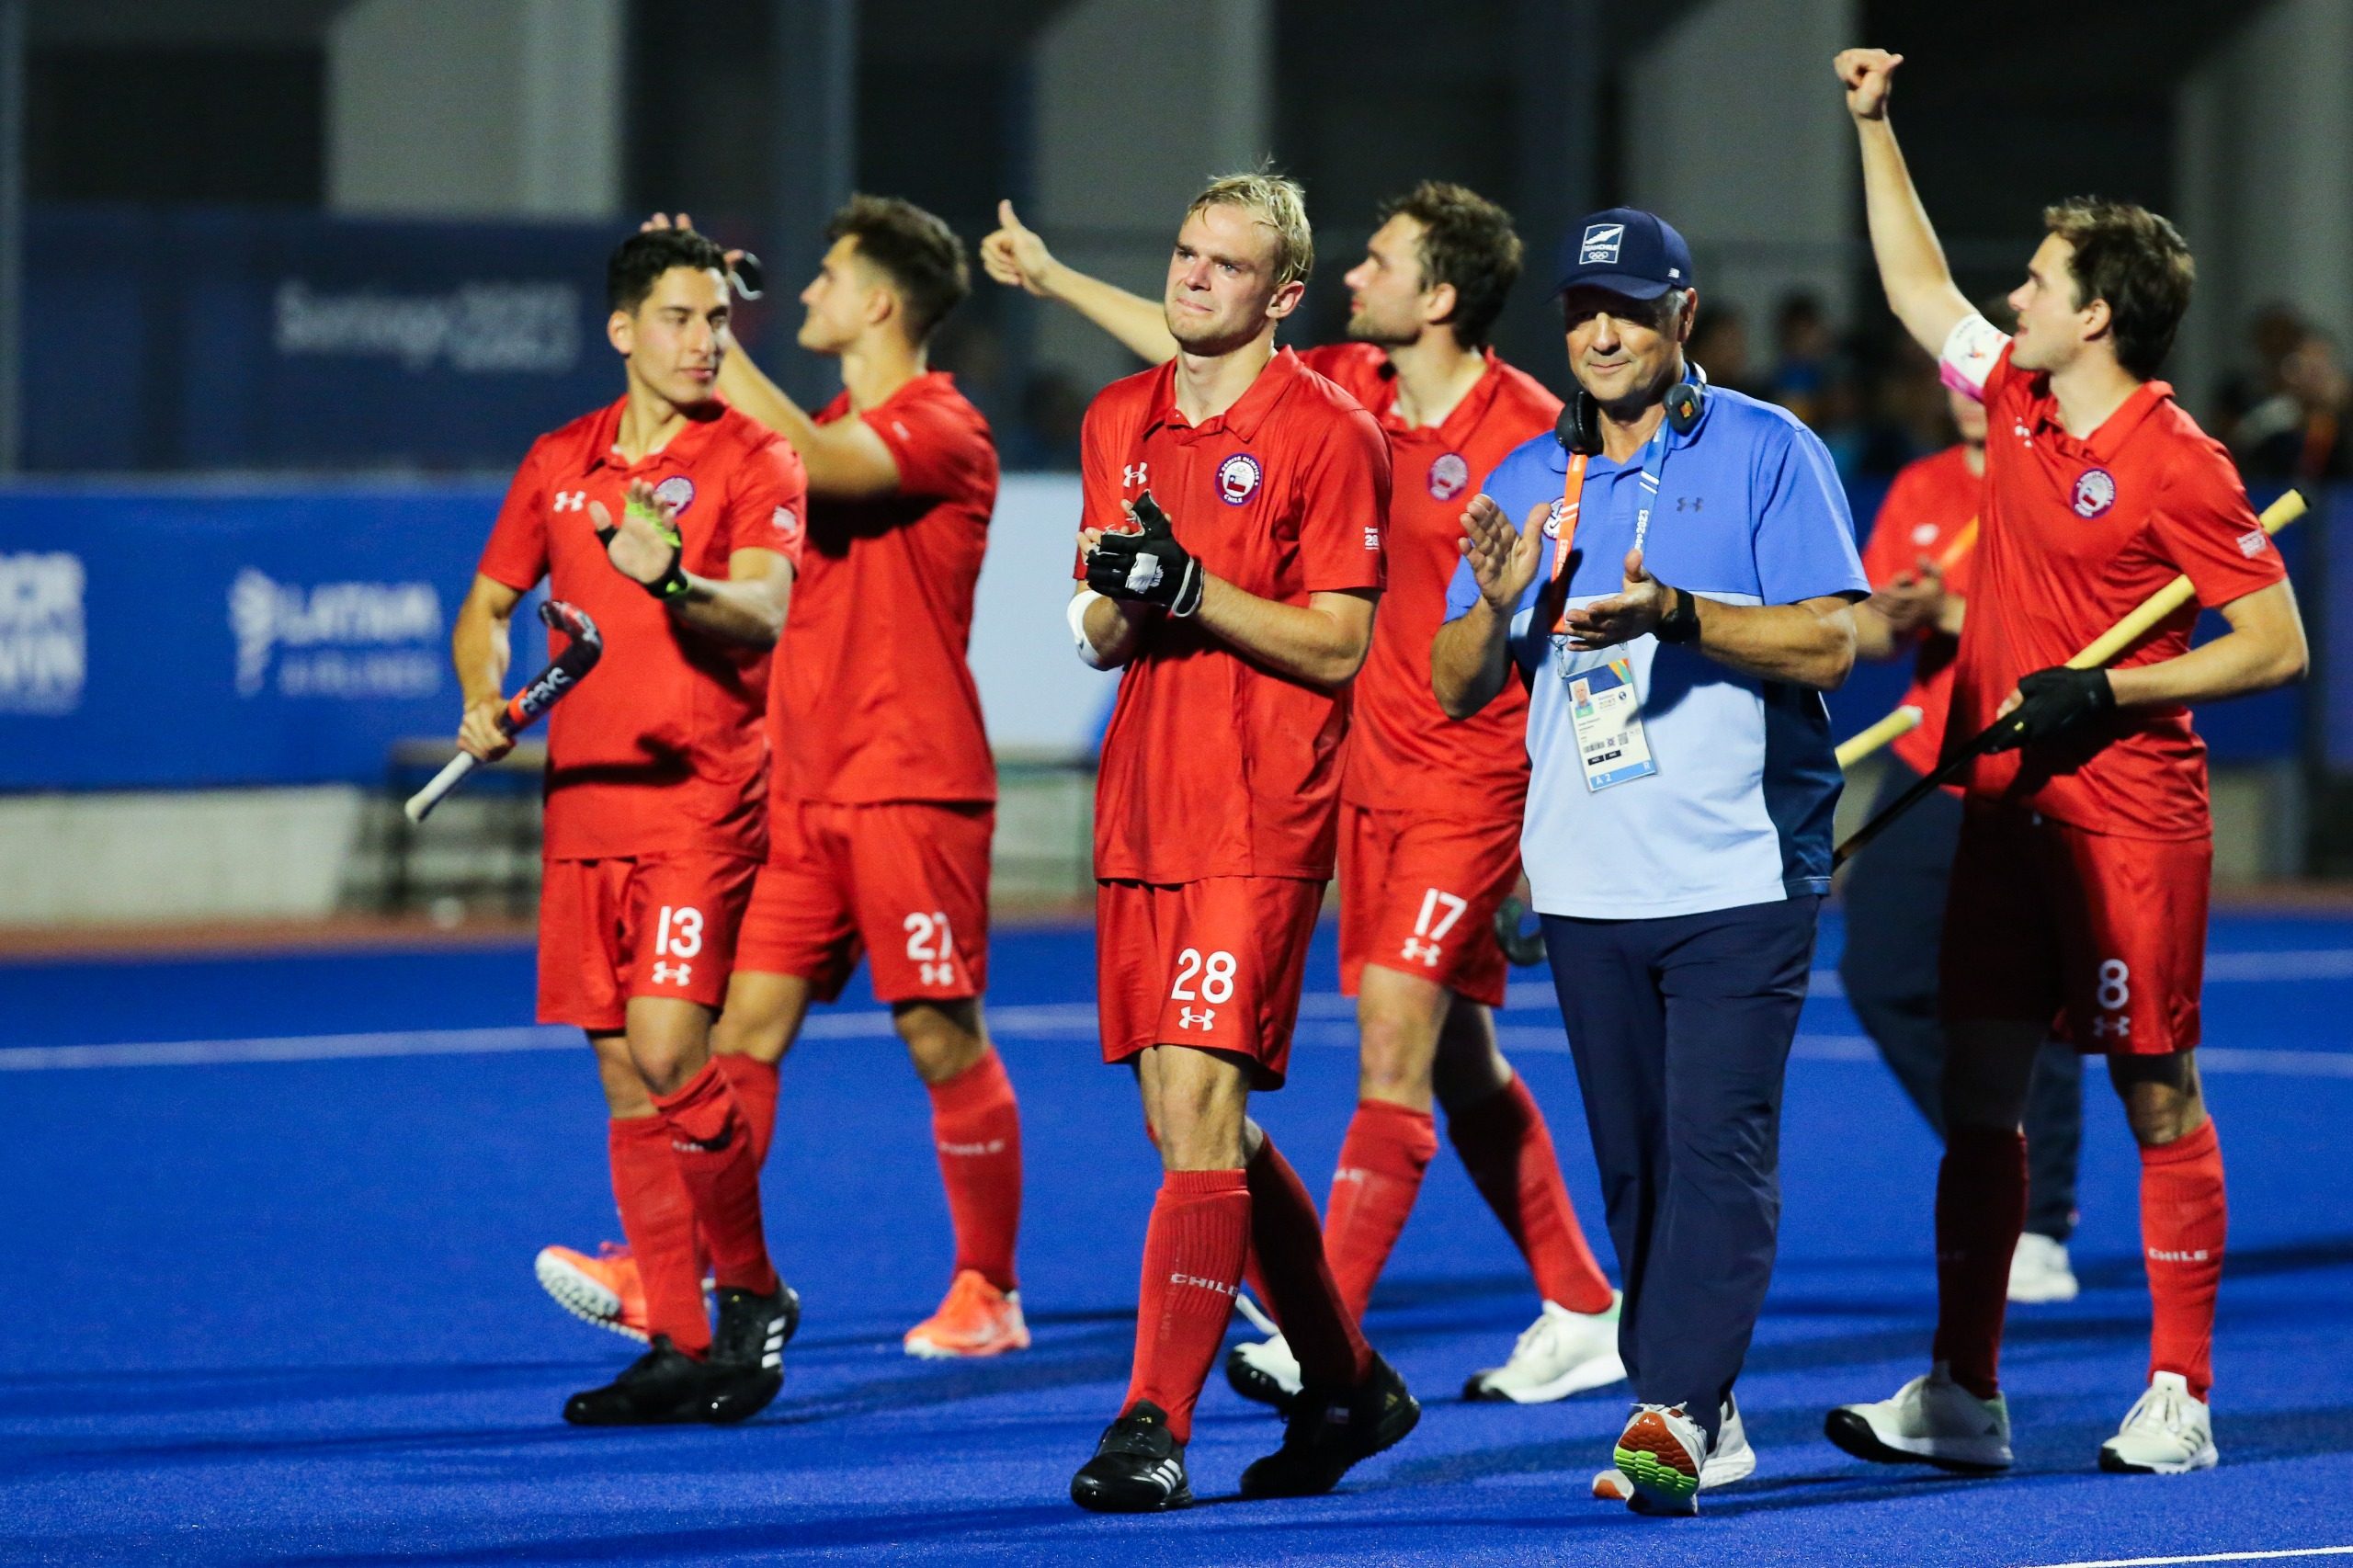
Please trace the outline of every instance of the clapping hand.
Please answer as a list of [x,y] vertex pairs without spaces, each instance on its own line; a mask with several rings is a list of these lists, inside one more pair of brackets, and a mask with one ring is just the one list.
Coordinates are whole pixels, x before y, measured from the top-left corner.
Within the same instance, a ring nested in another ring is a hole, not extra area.
[[1550,503],[1540,504],[1529,512],[1521,527],[1516,529],[1498,504],[1487,494],[1476,494],[1461,517],[1464,534],[1458,547],[1469,564],[1480,593],[1493,613],[1507,621],[1516,614],[1520,600],[1536,575],[1541,547],[1541,528],[1552,510]]
[[1668,609],[1668,592],[1645,568],[1641,549],[1630,550],[1623,562],[1621,591],[1564,612],[1562,621],[1570,649],[1590,651],[1622,644],[1653,631]]

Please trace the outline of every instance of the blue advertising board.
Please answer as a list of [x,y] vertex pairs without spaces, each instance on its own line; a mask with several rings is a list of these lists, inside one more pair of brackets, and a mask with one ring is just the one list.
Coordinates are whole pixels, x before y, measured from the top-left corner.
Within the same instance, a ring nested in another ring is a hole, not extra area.
[[[394,739],[454,733],[459,706],[448,635],[500,497],[493,488],[325,489],[259,494],[182,489],[103,493],[61,487],[0,490],[0,790],[88,790],[380,780]],[[517,665],[544,655],[544,641],[517,635]]]
[[536,436],[616,395],[620,377],[605,333],[604,266],[628,228],[614,224],[438,222],[358,219],[253,209],[36,203],[26,228],[24,463],[34,472],[404,469],[441,472],[509,469]]

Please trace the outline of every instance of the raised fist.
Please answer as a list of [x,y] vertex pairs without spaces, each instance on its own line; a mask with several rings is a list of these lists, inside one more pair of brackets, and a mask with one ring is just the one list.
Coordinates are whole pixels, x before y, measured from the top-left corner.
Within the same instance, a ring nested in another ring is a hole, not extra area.
[[1904,57],[1881,49],[1859,48],[1843,51],[1834,60],[1834,70],[1846,91],[1849,112],[1859,120],[1878,120],[1885,117],[1893,72]]

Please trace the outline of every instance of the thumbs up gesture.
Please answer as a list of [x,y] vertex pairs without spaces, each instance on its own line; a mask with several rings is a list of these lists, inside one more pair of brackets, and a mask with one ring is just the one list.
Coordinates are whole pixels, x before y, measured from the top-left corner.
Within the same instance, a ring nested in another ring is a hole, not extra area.
[[982,264],[988,276],[1001,284],[1020,287],[1034,297],[1049,296],[1049,278],[1057,264],[1041,237],[1020,222],[1009,199],[1001,199],[998,206],[999,227],[983,239],[980,249]]
[[1200,564],[1176,539],[1169,520],[1147,490],[1126,508],[1140,528],[1134,533],[1114,532],[1102,535],[1086,560],[1088,587],[1111,598],[1157,605],[1178,618],[1190,616],[1199,605],[1205,585]]

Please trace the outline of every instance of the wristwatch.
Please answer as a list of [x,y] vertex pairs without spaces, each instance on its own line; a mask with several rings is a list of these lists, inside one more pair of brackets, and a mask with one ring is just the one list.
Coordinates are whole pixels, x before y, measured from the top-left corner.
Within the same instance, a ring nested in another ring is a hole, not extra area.
[[1699,635],[1700,628],[1695,597],[1678,587],[1670,587],[1666,590],[1671,597],[1670,607],[1656,624],[1654,634],[1660,642],[1678,644],[1695,642]]

